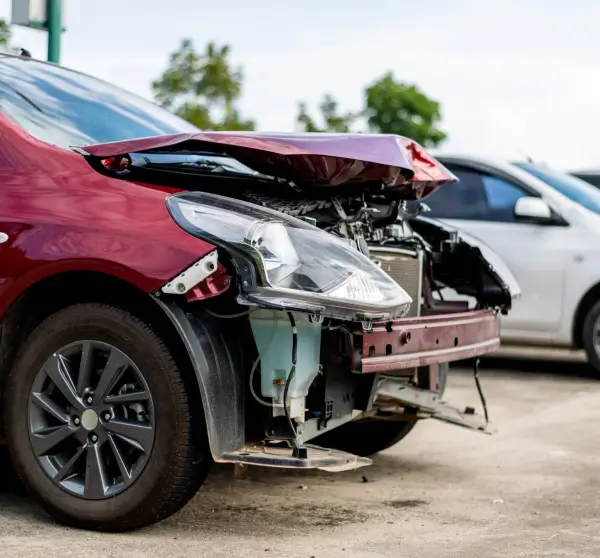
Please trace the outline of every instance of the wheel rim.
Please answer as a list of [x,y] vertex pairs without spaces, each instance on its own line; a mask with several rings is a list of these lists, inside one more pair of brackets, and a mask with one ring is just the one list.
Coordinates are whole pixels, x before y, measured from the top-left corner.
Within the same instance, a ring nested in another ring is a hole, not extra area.
[[150,390],[142,374],[134,362],[121,351],[110,344],[94,341],[82,341],[70,344],[57,351],[46,361],[33,382],[28,405],[29,435],[33,451],[46,474],[62,489],[82,498],[95,500],[112,497],[131,486],[143,470],[151,454],[155,438],[154,407]]
[[594,350],[597,356],[600,358],[600,318],[598,318],[594,324],[593,333],[593,342]]

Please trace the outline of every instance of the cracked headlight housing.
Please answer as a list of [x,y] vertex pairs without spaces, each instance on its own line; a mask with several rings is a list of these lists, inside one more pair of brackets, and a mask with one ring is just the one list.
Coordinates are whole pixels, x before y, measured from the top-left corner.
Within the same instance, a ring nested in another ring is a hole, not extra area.
[[207,193],[185,193],[168,197],[167,204],[173,219],[187,232],[228,251],[234,261],[244,260],[244,270],[251,264],[255,273],[241,279],[238,300],[241,304],[308,312],[327,317],[353,321],[393,319],[407,314],[412,300],[405,290],[369,259],[341,239],[303,221],[260,206]]

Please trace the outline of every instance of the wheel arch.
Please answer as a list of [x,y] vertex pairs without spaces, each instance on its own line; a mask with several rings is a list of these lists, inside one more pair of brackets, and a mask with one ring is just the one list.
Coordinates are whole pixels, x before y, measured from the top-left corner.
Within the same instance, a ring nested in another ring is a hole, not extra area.
[[575,311],[572,329],[572,337],[574,345],[579,349],[583,348],[583,327],[586,315],[595,303],[600,300],[600,282],[592,286],[584,295],[579,302]]
[[[16,279],[11,277],[0,296],[0,311],[3,317],[15,304],[18,300],[28,296],[33,292],[46,288],[60,278],[69,282],[70,286],[79,292],[86,283],[78,284],[76,279],[94,278],[99,279],[104,278],[108,281],[118,282],[122,285],[134,288],[140,292],[153,292],[161,286],[161,280],[145,275],[134,268],[117,262],[94,258],[80,258],[76,259],[64,259],[45,263],[26,270]],[[88,288],[88,292],[92,291]]]
[[192,389],[194,408],[203,407],[212,455],[216,458],[225,451],[238,449],[244,444],[243,383],[236,358],[241,357],[224,340],[217,320],[206,314],[206,320],[196,320],[174,299],[161,301],[121,278],[94,271],[70,271],[49,276],[27,288],[10,306],[4,314],[0,323],[0,397],[3,391],[5,381],[20,347],[34,329],[47,317],[64,307],[85,302],[100,302],[115,305],[132,313],[152,326],[165,342],[188,380],[188,389]]

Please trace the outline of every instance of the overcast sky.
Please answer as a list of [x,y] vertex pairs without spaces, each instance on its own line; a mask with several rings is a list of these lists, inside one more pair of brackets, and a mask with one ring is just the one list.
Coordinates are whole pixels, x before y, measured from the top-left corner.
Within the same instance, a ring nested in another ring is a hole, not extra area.
[[[399,79],[418,84],[428,95],[442,103],[443,129],[450,135],[443,150],[515,158],[527,155],[561,168],[600,167],[600,1],[588,0],[424,0],[417,2],[398,0],[300,0],[230,0],[219,2],[192,0],[66,0],[66,31],[62,45],[62,64],[108,80],[145,97],[151,97],[150,82],[164,70],[169,52],[177,48],[182,37],[191,37],[200,48],[209,40],[232,45],[234,62],[243,66],[245,77],[241,108],[244,116],[255,118],[261,130],[293,130],[298,101],[305,100],[315,108],[323,93],[330,92],[346,110],[360,109],[364,86],[391,69]],[[45,33],[16,27],[13,42],[30,50],[35,57],[46,58]],[[10,18],[12,0],[0,0],[0,17]]]

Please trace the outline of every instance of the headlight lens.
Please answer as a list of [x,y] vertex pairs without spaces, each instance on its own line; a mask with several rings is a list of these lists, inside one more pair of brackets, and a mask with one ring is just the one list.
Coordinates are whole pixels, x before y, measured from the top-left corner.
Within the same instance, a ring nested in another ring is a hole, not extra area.
[[251,227],[251,232],[249,236],[246,240],[248,244],[254,248],[261,256],[268,279],[271,284],[276,284],[283,280],[296,270],[301,263],[295,248],[285,227],[281,222],[258,222],[257,227]]
[[276,308],[302,310],[336,318],[352,320],[377,319],[383,320],[405,315],[412,301],[409,295],[374,263],[342,240],[302,221],[256,205],[206,193],[187,193],[170,197],[167,204],[177,224],[192,234],[224,247],[231,246],[243,251],[255,263],[260,280],[258,285],[243,285],[240,302],[248,304],[260,304]]

